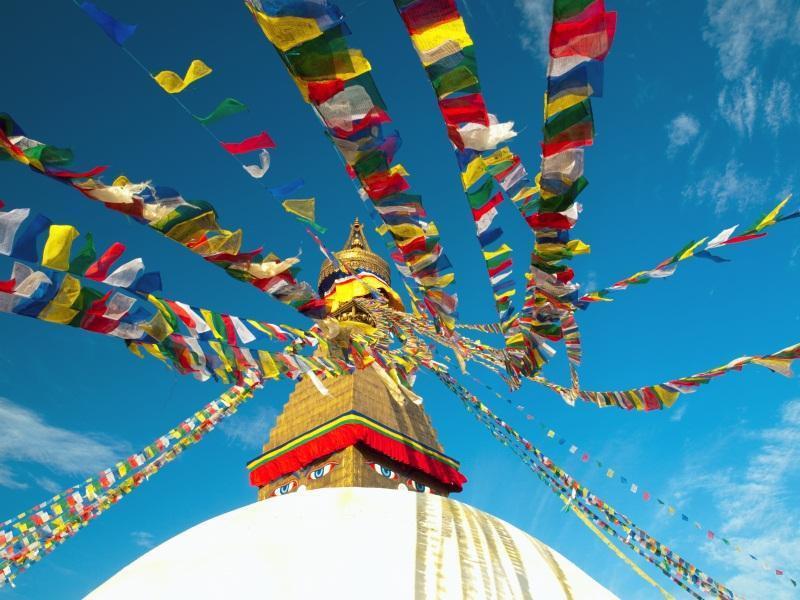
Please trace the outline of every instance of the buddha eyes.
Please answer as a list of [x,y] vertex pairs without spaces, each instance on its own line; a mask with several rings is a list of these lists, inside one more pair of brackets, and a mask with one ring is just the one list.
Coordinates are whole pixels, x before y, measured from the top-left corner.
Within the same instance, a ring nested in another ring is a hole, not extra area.
[[311,480],[317,480],[329,474],[333,469],[337,463],[333,462],[329,462],[315,469],[308,474],[308,478]]
[[430,487],[415,481],[415,480],[409,478],[407,481],[407,486],[413,491],[420,493],[431,493],[432,491]]
[[399,478],[396,472],[384,466],[374,462],[367,463],[375,472],[384,477],[391,480],[395,480]]
[[272,492],[271,496],[281,496],[289,493],[293,491],[297,488],[297,481],[293,479],[277,488]]

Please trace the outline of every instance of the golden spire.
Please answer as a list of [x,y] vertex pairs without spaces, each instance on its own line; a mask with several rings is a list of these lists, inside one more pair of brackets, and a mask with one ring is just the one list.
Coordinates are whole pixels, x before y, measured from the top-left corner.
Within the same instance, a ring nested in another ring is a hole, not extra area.
[[[373,252],[365,236],[363,226],[356,217],[350,228],[350,232],[342,250],[334,253],[337,259],[352,271],[367,271],[383,280],[387,285],[391,285],[391,275],[388,263],[377,254]],[[324,280],[336,271],[331,261],[326,259],[323,263],[319,275],[318,286],[322,286]],[[324,294],[324,290],[320,290],[320,294]]]

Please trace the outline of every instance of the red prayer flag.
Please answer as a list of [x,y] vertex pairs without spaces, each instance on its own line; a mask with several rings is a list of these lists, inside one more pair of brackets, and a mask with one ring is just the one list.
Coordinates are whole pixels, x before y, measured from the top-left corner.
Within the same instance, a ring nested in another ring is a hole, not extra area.
[[573,226],[574,222],[562,214],[560,213],[535,213],[525,218],[527,222],[531,227],[536,229],[543,228],[547,228],[561,230],[570,230]]
[[616,30],[616,12],[603,12],[580,21],[556,23],[552,25],[549,44],[551,56],[555,58],[571,56],[583,56],[598,60],[603,60],[610,50]]
[[223,148],[231,154],[237,155],[259,150],[273,148],[275,147],[275,143],[265,131],[239,142],[228,143],[224,142],[220,142]]
[[407,28],[410,33],[414,34],[422,32],[436,25],[459,18],[460,16],[454,0],[423,0],[409,5],[401,11],[401,17],[405,23]]
[[0,281],[0,292],[9,293],[13,293],[15,288],[16,284],[15,278],[7,281]]
[[389,170],[381,173],[376,173],[367,177],[363,180],[364,188],[367,193],[372,200],[379,200],[391,195],[406,191],[410,187],[408,183],[401,174],[397,173],[388,176]]
[[344,90],[344,81],[340,79],[334,79],[323,81],[308,81],[308,89],[309,99],[316,104],[321,104],[333,97],[336,94]]
[[97,166],[85,172],[78,172],[66,170],[56,170],[48,168],[46,172],[48,175],[59,178],[68,179],[81,179],[94,177],[105,171],[109,167],[105,166]]
[[766,233],[746,234],[730,238],[720,245],[730,245],[747,241],[764,237],[768,234]]
[[454,125],[464,123],[478,123],[486,126],[490,125],[487,109],[482,94],[477,93],[475,94],[470,94],[456,98],[447,98],[439,101],[439,105],[445,121],[449,125]]
[[114,262],[118,260],[125,250],[125,246],[119,242],[114,242],[96,262],[89,266],[84,275],[86,278],[97,281],[101,281],[106,278],[110,269]]

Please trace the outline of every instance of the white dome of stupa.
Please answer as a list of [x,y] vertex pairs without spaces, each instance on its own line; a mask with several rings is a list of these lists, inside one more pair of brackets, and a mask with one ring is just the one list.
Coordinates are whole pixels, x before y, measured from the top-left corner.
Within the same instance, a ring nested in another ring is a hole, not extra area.
[[604,600],[617,598],[563,556],[517,528],[456,500],[434,495],[375,488],[328,488],[285,495],[248,505],[199,524],[165,542],[131,563],[87,596],[91,600],[206,598],[222,599],[255,598],[293,599],[297,598],[397,599],[523,598]]

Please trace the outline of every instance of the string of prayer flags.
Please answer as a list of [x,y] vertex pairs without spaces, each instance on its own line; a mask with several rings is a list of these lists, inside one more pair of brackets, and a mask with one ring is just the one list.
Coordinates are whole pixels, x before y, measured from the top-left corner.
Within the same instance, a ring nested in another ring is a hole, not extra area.
[[212,112],[203,117],[194,115],[194,118],[203,125],[208,126],[225,118],[248,110],[247,106],[241,102],[233,98],[226,98],[220,102]]
[[153,77],[161,88],[168,93],[175,94],[182,92],[190,85],[196,81],[212,73],[212,69],[200,59],[193,59],[187,69],[186,73],[183,77],[172,71],[165,70],[158,73]]
[[231,154],[235,155],[239,154],[243,154],[255,151],[275,148],[275,144],[271,137],[265,132],[261,132],[242,141],[229,143],[223,142],[221,144],[224,149]]
[[[474,48],[455,3],[438,0],[422,0],[412,3],[396,0],[395,5],[403,20],[437,96],[440,108],[462,169],[471,164],[471,173],[462,172],[462,182],[466,186],[477,181],[471,176],[478,172],[489,173],[512,200],[537,237],[520,318],[511,313],[501,316],[501,325],[506,332],[506,344],[510,359],[509,369],[516,374],[532,374],[540,369],[549,354],[544,339],[555,340],[552,332],[560,330],[557,319],[570,316],[566,301],[578,287],[572,283],[572,270],[555,262],[588,251],[588,246],[577,241],[570,243],[566,233],[577,221],[579,206],[574,203],[540,212],[541,205],[539,180],[531,177],[519,157],[501,144],[514,136],[513,123],[499,123],[496,117],[487,111],[480,84]],[[487,228],[496,213],[494,200],[477,210],[470,200],[479,240],[484,241],[487,235],[499,238],[500,231]],[[574,88],[575,76],[561,81],[552,80],[549,89],[552,93]],[[424,37],[441,41],[435,61],[428,54],[428,47],[417,42]],[[590,79],[596,96],[602,89],[602,73],[592,70]],[[537,284],[545,275],[548,294],[539,293]],[[505,286],[513,287],[509,279]]]
[[[725,229],[711,239],[705,237],[698,241],[692,241],[683,246],[678,252],[658,264],[655,268],[645,271],[640,271],[605,288],[587,293],[580,297],[575,303],[577,307],[585,309],[589,304],[597,302],[610,302],[614,300],[608,296],[614,293],[627,289],[633,285],[640,285],[648,283],[654,279],[663,279],[674,275],[680,262],[692,258],[706,258],[716,262],[728,262],[709,251],[723,247],[746,242],[765,237],[767,233],[763,230],[782,222],[800,217],[800,209],[781,217],[780,213],[791,198],[790,194],[780,202],[770,211],[739,235],[734,235],[739,225]],[[705,244],[702,250],[699,248]]]
[[44,215],[33,213],[27,207],[0,213],[0,254],[39,265],[55,271],[67,271],[72,274],[101,282],[113,287],[124,288],[136,293],[147,294],[161,290],[161,278],[158,272],[144,272],[145,267],[141,258],[135,258],[111,270],[125,250],[125,246],[116,241],[97,259],[92,234],[86,234],[80,251],[73,256],[72,248],[81,235],[74,226],[55,224]]
[[487,405],[479,400],[448,373],[439,363],[429,362],[425,366],[461,400],[467,410],[483,423],[496,438],[515,452],[554,493],[564,497],[567,506],[578,510],[597,526],[655,566],[666,576],[697,598],[704,598],[693,590],[696,590],[729,600],[733,600],[736,596],[728,587],[711,577],[643,529],[627,516],[599,497],[556,464],[508,423],[493,413]]
[[319,233],[325,233],[326,228],[320,225],[315,222],[315,198],[309,198],[307,199],[287,199],[282,202],[282,206],[286,212],[295,216],[300,221],[311,227]]
[[[222,268],[234,278],[247,282],[312,319],[324,316],[325,305],[308,283],[295,280],[299,258],[282,259],[273,254],[263,255],[260,248],[253,251],[242,251],[242,230],[233,231],[222,228],[217,221],[217,211],[210,203],[203,201],[189,201],[173,188],[146,183],[132,183],[124,177],[117,178],[110,186],[97,179],[72,174],[65,176],[62,171],[54,173],[46,164],[34,169],[67,183],[86,197],[99,201],[108,209],[122,213],[172,239],[209,262]],[[2,132],[7,130],[18,131],[18,127],[9,116],[0,115],[0,145],[9,156],[24,164],[32,164],[19,144],[18,136],[10,138]]]
[[98,7],[92,2],[88,1],[84,1],[79,4],[79,8],[87,14],[106,34],[112,41],[121,46],[131,37],[136,30],[138,26],[126,24],[116,19]]
[[[608,478],[617,481],[627,492],[640,497],[643,502],[649,502],[651,495],[643,486],[634,479],[622,475],[618,469],[611,468],[603,461],[597,459],[589,460],[594,456],[594,452],[589,452],[560,434],[552,427],[538,419],[538,426],[544,437],[560,446],[567,448],[569,454],[584,463],[593,465],[602,472]],[[698,521],[687,515],[678,511],[667,502],[657,497],[654,506],[658,509],[667,505],[666,514],[671,517],[680,516],[680,521],[691,525],[694,529],[711,533],[708,539],[716,540],[730,549],[740,553],[747,552],[739,544],[731,545],[728,539],[712,533]],[[525,411],[525,418],[529,421],[537,421],[537,417],[529,412],[527,408],[520,404],[515,404],[492,387],[473,375],[469,375],[471,379],[519,411]],[[762,567],[766,570],[773,570],[770,566],[765,564],[753,555],[749,554],[753,559],[762,563]],[[776,575],[781,575],[780,569],[776,569]]]
[[725,375],[733,371],[740,371],[745,365],[753,364],[765,367],[774,372],[789,377],[792,373],[792,363],[800,358],[800,342],[771,354],[756,356],[745,356],[737,358],[719,367],[690,376],[672,380],[660,384],[620,391],[594,391],[580,390],[576,392],[538,377],[533,380],[559,394],[570,404],[576,397],[600,407],[614,406],[626,410],[637,410],[641,411],[660,410],[672,407],[680,395],[695,392],[700,386],[708,383],[714,378]]
[[386,105],[370,72],[371,66],[361,51],[349,47],[345,38],[349,32],[340,9],[330,1],[316,3],[312,12],[302,3],[284,4],[279,7],[256,0],[247,0],[246,5],[264,34],[277,50],[306,101],[310,103],[324,124],[329,137],[343,158],[349,176],[358,182],[359,193],[364,201],[369,199],[394,240],[397,250],[393,260],[402,260],[408,274],[422,289],[426,308],[446,330],[452,330],[455,320],[457,299],[447,291],[455,279],[450,263],[441,246],[437,226],[427,216],[420,197],[409,193],[410,185],[402,165],[395,164],[395,156],[400,144],[399,134],[387,131],[386,126],[391,122]]
[[71,537],[170,463],[186,449],[200,441],[221,422],[237,412],[238,408],[252,396],[255,389],[262,387],[261,379],[249,373],[242,384],[234,386],[137,453],[77,485],[71,487],[0,525],[0,588],[7,583],[13,585],[15,578]]

